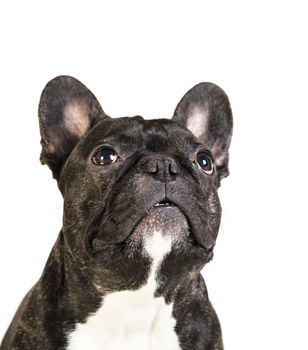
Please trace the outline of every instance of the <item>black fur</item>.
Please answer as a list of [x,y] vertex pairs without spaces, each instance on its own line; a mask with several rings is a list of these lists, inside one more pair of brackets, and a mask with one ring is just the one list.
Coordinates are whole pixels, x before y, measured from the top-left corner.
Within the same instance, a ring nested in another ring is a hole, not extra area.
[[[62,76],[50,81],[42,93],[39,110],[42,145],[41,161],[50,167],[64,198],[63,227],[50,255],[41,278],[24,299],[2,342],[0,350],[66,349],[67,335],[78,322],[84,322],[89,315],[97,310],[104,296],[111,292],[138,289],[145,283],[149,274],[151,259],[142,253],[142,234],[149,228],[148,215],[155,219],[154,225],[168,226],[178,233],[177,242],[163,262],[157,277],[159,284],[154,296],[163,296],[168,303],[173,302],[177,333],[182,349],[197,350],[223,349],[219,322],[210,302],[200,271],[212,256],[220,221],[221,209],[217,192],[221,178],[228,175],[228,152],[232,131],[232,117],[228,98],[220,88],[210,83],[199,84],[185,95],[177,107],[173,119],[145,120],[141,117],[112,119],[105,114],[94,96],[87,88],[74,78]],[[112,147],[118,155],[118,161],[108,166],[100,166],[93,163],[93,154],[103,146]],[[212,176],[205,173],[196,165],[195,158],[200,149],[209,152],[217,159]],[[170,209],[159,209],[153,215],[154,205],[166,199],[175,205]],[[195,124],[203,129],[195,135],[188,128],[194,129]]]

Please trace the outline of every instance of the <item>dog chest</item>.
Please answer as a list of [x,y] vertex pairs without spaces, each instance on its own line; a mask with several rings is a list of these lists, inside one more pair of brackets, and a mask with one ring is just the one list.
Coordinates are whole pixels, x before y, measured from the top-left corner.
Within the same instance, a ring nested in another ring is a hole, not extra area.
[[146,350],[180,350],[179,341],[175,331],[176,322],[172,315],[173,304],[166,304],[163,297],[154,298],[154,293],[157,287],[157,282],[155,278],[155,274],[163,258],[171,250],[171,243],[170,236],[168,239],[160,234],[156,234],[146,241],[145,248],[147,252],[153,259],[150,274],[146,284],[136,291],[121,291],[109,294],[103,300],[101,307],[93,314],[88,317],[85,323],[80,323],[76,325],[75,329],[68,337],[68,345],[67,350],[135,350],[139,349]]
[[148,350],[179,350],[180,348],[177,336],[174,329],[176,321],[172,316],[172,305],[167,305],[163,298],[154,298],[148,293],[147,286],[136,292],[127,291],[115,293],[106,297],[100,309],[94,314],[89,317],[86,322],[82,324],[78,324],[74,331],[70,334],[68,350],[125,350],[139,349]]

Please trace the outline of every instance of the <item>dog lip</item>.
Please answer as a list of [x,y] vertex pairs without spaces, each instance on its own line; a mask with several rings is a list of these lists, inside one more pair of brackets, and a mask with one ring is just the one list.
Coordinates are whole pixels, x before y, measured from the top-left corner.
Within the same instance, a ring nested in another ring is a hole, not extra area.
[[155,204],[154,207],[168,207],[175,206],[175,204],[170,201],[166,199],[164,200],[163,200]]
[[208,250],[208,248],[203,245],[202,242],[199,241],[198,236],[197,230],[194,224],[193,223],[192,218],[190,214],[190,212],[187,207],[187,205],[180,201],[176,200],[175,199],[173,203],[172,201],[173,206],[175,206],[182,212],[186,219],[188,224],[189,230],[190,228],[191,237],[196,245],[197,245],[203,249]]
[[149,213],[151,209],[154,210],[158,209],[167,210],[173,208],[177,208],[181,211],[185,218],[186,218],[192,241],[198,246],[203,249],[207,250],[208,252],[212,254],[212,247],[206,247],[198,240],[197,235],[195,231],[196,229],[193,224],[191,220],[191,216],[189,215],[189,211],[185,205],[179,201],[175,199],[171,201],[168,197],[161,200],[148,205],[144,210],[142,214],[136,222],[131,229],[123,239],[118,241],[109,240],[105,240],[104,238],[95,237],[91,240],[90,247],[91,245],[91,250],[96,251],[100,250],[100,246],[103,246],[107,244],[123,244],[131,235],[139,224]]
[[[195,226],[194,227],[193,223],[191,219],[191,216],[187,207],[185,204],[176,199],[171,200],[167,197],[162,200],[154,205],[154,209],[162,208],[166,208],[167,211],[169,207],[170,208],[176,208],[181,211],[183,215],[186,219],[190,233],[190,237],[195,246],[197,246],[201,248],[206,251],[209,255],[209,260],[211,259],[210,254],[211,256],[213,255],[213,251],[214,245],[210,247],[206,247],[199,241],[197,237],[198,237]],[[143,215],[142,220],[144,217]]]

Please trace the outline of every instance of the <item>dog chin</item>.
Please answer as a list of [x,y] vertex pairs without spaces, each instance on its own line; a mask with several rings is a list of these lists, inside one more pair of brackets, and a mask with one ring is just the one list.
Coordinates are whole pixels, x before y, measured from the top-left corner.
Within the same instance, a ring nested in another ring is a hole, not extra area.
[[174,204],[163,201],[146,210],[131,231],[124,234],[125,239],[117,241],[115,240],[110,241],[99,237],[99,234],[96,233],[90,245],[91,251],[98,251],[107,247],[108,246],[122,246],[120,245],[136,246],[143,245],[146,240],[156,234],[161,235],[169,239],[170,238],[173,246],[181,245],[188,241],[194,241],[191,232],[191,228],[187,217],[181,209]]
[[164,236],[171,236],[172,240],[182,240],[188,238],[190,230],[188,222],[184,214],[177,206],[173,205],[169,205],[159,204],[150,209],[148,212],[139,222],[132,233],[131,239],[143,239],[156,233],[160,233]]

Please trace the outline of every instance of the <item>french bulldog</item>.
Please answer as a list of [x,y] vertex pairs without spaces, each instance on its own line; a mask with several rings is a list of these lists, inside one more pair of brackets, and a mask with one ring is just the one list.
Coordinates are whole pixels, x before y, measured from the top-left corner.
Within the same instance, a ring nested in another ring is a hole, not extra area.
[[223,345],[219,321],[208,297],[206,286],[200,272],[212,258],[221,218],[221,207],[217,192],[221,179],[228,175],[229,148],[233,125],[230,104],[227,96],[219,87],[211,83],[198,84],[186,93],[177,106],[171,120],[163,119],[145,120],[141,116],[112,118],[106,114],[93,94],[80,81],[68,76],[59,76],[48,83],[42,93],[39,105],[39,119],[42,145],[41,162],[49,166],[64,198],[63,226],[48,259],[40,279],[24,298],[2,342],[1,350],[169,350],[222,350]]

